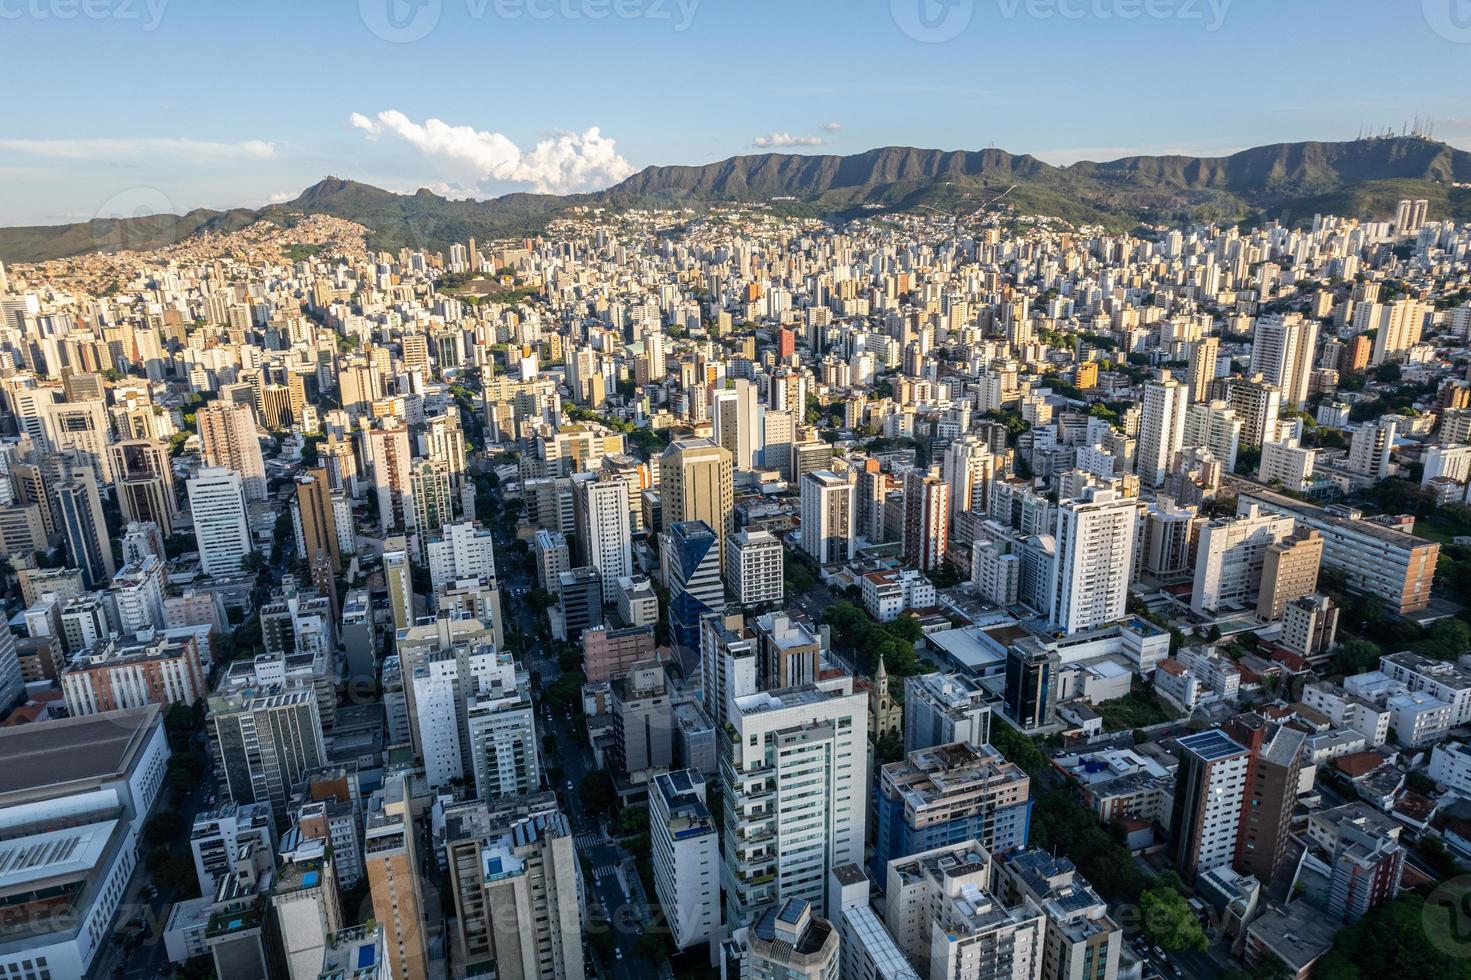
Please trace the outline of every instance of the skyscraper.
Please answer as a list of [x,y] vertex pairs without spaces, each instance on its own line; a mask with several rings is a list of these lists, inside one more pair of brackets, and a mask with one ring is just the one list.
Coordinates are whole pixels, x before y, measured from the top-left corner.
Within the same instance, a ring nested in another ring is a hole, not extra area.
[[302,685],[288,687],[246,688],[234,693],[210,698],[208,715],[211,739],[223,786],[236,804],[269,802],[278,831],[288,826],[288,799],[309,771],[328,764],[317,700],[311,687]]
[[1250,503],[1235,517],[1217,519],[1206,524],[1200,531],[1191,608],[1198,615],[1252,608],[1257,604],[1268,549],[1292,535],[1295,525],[1294,518],[1272,513]]
[[664,527],[695,521],[703,521],[716,535],[719,546],[717,569],[723,561],[724,545],[727,535],[733,532],[733,477],[731,452],[707,439],[688,439],[674,441],[661,455],[659,489]]
[[1240,802],[1241,815],[1233,865],[1238,872],[1255,875],[1263,884],[1272,882],[1285,857],[1292,813],[1297,801],[1300,772],[1308,736],[1298,729],[1270,721],[1255,712],[1231,718],[1224,730],[1250,753],[1244,794]]
[[1050,593],[1049,620],[1054,627],[1072,634],[1123,618],[1135,560],[1134,552],[1142,507],[1137,499],[1123,496],[1113,489],[1085,487],[1080,498],[1063,502],[1058,506],[1055,539],[1056,559],[1053,565]]
[[719,831],[705,803],[705,783],[700,773],[689,769],[656,775],[649,792],[651,852],[657,898],[665,911],[676,950],[709,940],[720,923]]
[[842,477],[831,471],[825,470],[805,474],[801,480],[800,501],[802,550],[820,565],[850,561],[857,551],[853,533],[854,511],[854,485],[850,478]]
[[1387,361],[1402,360],[1403,353],[1420,342],[1425,320],[1432,307],[1427,304],[1412,298],[1404,298],[1381,308],[1378,304],[1368,304],[1377,308],[1378,315],[1369,326],[1377,330],[1370,360],[1370,366],[1377,366]]
[[1256,322],[1252,336],[1252,351],[1248,376],[1260,374],[1266,382],[1279,387],[1283,406],[1294,408],[1301,406],[1307,400],[1319,325],[1294,313],[1261,317]]
[[1184,878],[1192,880],[1201,873],[1232,862],[1235,855],[1243,801],[1246,797],[1250,752],[1218,728],[1184,736],[1179,741],[1179,755],[1171,830],[1174,838],[1172,853],[1174,865]]
[[1198,403],[1209,399],[1211,384],[1216,375],[1217,363],[1219,356],[1219,338],[1209,335],[1190,345],[1188,357],[1187,386],[1190,403]]
[[202,569],[208,576],[239,572],[245,559],[253,550],[241,477],[238,473],[222,467],[208,467],[200,470],[187,484],[188,497]]
[[306,561],[311,573],[313,583],[323,594],[335,599],[336,591],[334,576],[342,570],[342,564],[331,490],[325,468],[315,468],[297,477],[295,507],[300,546],[305,552]]
[[732,537],[727,549],[724,579],[730,596],[735,603],[745,607],[780,601],[784,593],[783,565],[784,561],[783,547],[779,539],[766,530],[738,531]]
[[227,468],[239,474],[246,500],[266,500],[267,484],[263,458],[257,436],[253,409],[248,404],[216,401],[201,407],[195,415],[204,461],[207,466]]
[[607,474],[578,474],[574,479],[574,510],[577,529],[578,565],[596,569],[602,578],[603,602],[608,603],[616,602],[619,578],[633,574],[628,484]]
[[731,699],[726,723],[734,730],[722,743],[722,796],[725,801],[724,876],[729,926],[751,923],[758,910],[795,897],[824,907],[830,867],[863,861],[868,803],[867,696],[853,691],[852,678],[846,675],[814,684],[755,693]]
[[370,471],[372,492],[376,494],[381,529],[386,530],[414,530],[417,526],[415,518],[411,483],[412,463],[407,429],[399,427],[388,427],[364,432],[366,461]]
[[934,467],[928,473],[915,469],[906,472],[904,486],[903,556],[906,562],[928,573],[942,566],[948,552],[949,526],[949,496],[952,488],[939,476],[939,467]]
[[1243,423],[1226,401],[1191,404],[1186,411],[1182,435],[1181,448],[1206,447],[1228,472],[1234,472]]
[[721,567],[718,537],[703,520],[672,525],[666,537],[666,562],[670,600],[668,616],[673,639],[679,645],[692,648],[698,645],[700,618],[710,613],[723,611],[724,605],[724,587],[721,580]]
[[954,440],[944,453],[943,476],[949,487],[950,527],[955,528],[961,514],[974,511],[984,514],[989,507],[989,487],[1000,468],[988,442],[976,435],[968,434]]
[[1234,380],[1227,384],[1227,400],[1242,422],[1240,447],[1255,447],[1278,439],[1278,423],[1282,399],[1281,389],[1260,379],[1252,380]]
[[1137,461],[1137,471],[1141,484],[1156,488],[1162,484],[1177,451],[1182,445],[1185,418],[1186,389],[1164,371],[1161,378],[1146,382],[1143,391]]
[[369,806],[365,829],[364,858],[373,906],[373,919],[384,926],[386,943],[395,980],[425,980],[427,974],[427,931],[425,899],[417,845],[418,833],[410,807],[407,773],[394,773],[386,777],[383,788],[374,794]]
[[117,442],[108,447],[120,508],[126,522],[151,522],[158,525],[161,534],[166,537],[172,533],[172,522],[178,511],[172,468],[165,445],[152,440],[138,439]]
[[90,473],[84,471],[54,487],[53,492],[58,526],[63,535],[71,566],[80,569],[86,588],[95,589],[104,586],[116,569],[112,548],[97,490]]
[[764,448],[764,430],[761,401],[755,384],[744,378],[735,379],[730,388],[716,391],[712,398],[712,419],[714,426],[714,442],[731,453],[733,467],[737,470],[751,470],[760,461]]
[[454,896],[460,954],[457,959],[469,976],[481,975],[491,966],[499,976],[521,980],[584,980],[581,875],[571,829],[550,792],[487,805],[478,802],[448,815],[446,851]]

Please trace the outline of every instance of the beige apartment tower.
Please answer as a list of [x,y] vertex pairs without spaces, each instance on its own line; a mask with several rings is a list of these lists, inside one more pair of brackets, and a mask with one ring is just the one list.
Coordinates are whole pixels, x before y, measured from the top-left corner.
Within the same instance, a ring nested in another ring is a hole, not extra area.
[[733,531],[733,458],[730,452],[707,439],[686,439],[673,442],[660,457],[660,494],[662,506],[662,525],[667,528],[679,523],[703,521],[716,533],[720,543],[722,568],[726,539]]
[[382,791],[373,798],[373,809],[368,815],[365,835],[364,858],[370,887],[374,919],[385,928],[385,946],[396,980],[424,980],[427,974],[425,913],[413,820],[409,807],[407,780],[401,773],[389,778]]
[[241,475],[246,500],[265,500],[267,495],[267,485],[263,458],[256,434],[256,425],[252,406],[243,403],[213,402],[200,408],[195,415],[206,466],[231,469]]
[[1300,530],[1291,537],[1268,548],[1265,556],[1257,609],[1257,616],[1267,622],[1274,622],[1282,618],[1288,605],[1295,600],[1315,592],[1324,545],[1322,534],[1312,530]]

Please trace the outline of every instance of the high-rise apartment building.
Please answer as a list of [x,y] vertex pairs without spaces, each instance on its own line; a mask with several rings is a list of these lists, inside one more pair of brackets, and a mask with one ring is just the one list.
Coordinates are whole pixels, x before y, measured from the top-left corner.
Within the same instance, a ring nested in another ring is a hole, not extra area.
[[1241,814],[1233,864],[1238,872],[1255,875],[1262,882],[1272,882],[1285,859],[1292,813],[1297,801],[1301,770],[1307,749],[1308,734],[1293,727],[1272,722],[1255,712],[1231,718],[1224,730],[1249,752],[1244,795],[1240,801]]
[[1250,380],[1233,380],[1228,382],[1226,399],[1242,422],[1240,446],[1250,448],[1259,446],[1266,442],[1278,440],[1278,425],[1282,402],[1281,389],[1260,379]]
[[734,379],[730,388],[715,391],[712,397],[713,442],[730,452],[734,469],[744,472],[753,469],[761,459],[764,449],[763,407],[758,389],[753,382],[744,378]]
[[1305,529],[1268,547],[1263,564],[1257,609],[1258,618],[1270,623],[1283,618],[1287,605],[1316,591],[1323,549],[1323,538],[1319,532]]
[[824,470],[805,474],[801,481],[800,501],[802,549],[820,565],[851,561],[857,551],[853,532],[854,514],[854,485],[851,479]]
[[817,914],[811,902],[793,898],[765,911],[735,938],[744,947],[747,971],[751,980],[835,980],[839,972],[839,935],[831,923]]
[[733,927],[752,922],[759,910],[794,897],[824,906],[829,868],[841,863],[862,863],[868,803],[867,697],[854,691],[851,677],[843,676],[809,685],[754,693],[729,699],[726,723],[732,731],[722,742],[722,793],[725,804],[723,884],[727,901],[727,923]]
[[1390,473],[1393,449],[1398,432],[1398,421],[1391,417],[1384,417],[1376,422],[1363,424],[1353,432],[1346,466],[1349,470],[1375,481],[1386,479]]
[[1190,405],[1186,411],[1182,437],[1181,448],[1205,447],[1221,463],[1228,472],[1234,471],[1242,427],[1242,423],[1227,402],[1218,400]]
[[937,467],[927,472],[912,469],[905,475],[903,505],[903,533],[902,552],[905,562],[925,572],[935,571],[943,564],[948,552],[950,529],[949,521],[950,513],[949,495],[952,489],[939,474]]
[[1138,499],[1121,496],[1117,490],[1086,486],[1078,499],[1063,502],[1058,506],[1055,539],[1056,555],[1049,592],[1049,621],[1058,628],[1072,634],[1123,618],[1135,560],[1134,551],[1142,509]]
[[1234,517],[1216,519],[1203,526],[1200,533],[1191,606],[1196,615],[1210,615],[1255,607],[1258,601],[1268,549],[1286,540],[1294,533],[1294,518],[1281,516],[1253,506]]
[[386,777],[383,788],[375,793],[369,804],[364,835],[364,859],[373,907],[373,919],[384,927],[386,946],[395,980],[425,980],[428,975],[428,929],[423,873],[420,864],[418,833],[410,807],[408,774],[394,773]]
[[878,824],[873,861],[876,875],[892,861],[960,840],[979,841],[989,852],[1000,853],[1026,846],[1031,805],[1029,776],[990,746],[959,742],[912,751],[904,759],[881,767],[877,805]]
[[727,549],[724,580],[732,601],[741,606],[752,606],[781,601],[784,593],[784,558],[782,542],[769,532],[760,530],[750,530],[733,533]]
[[207,575],[222,575],[240,572],[244,562],[253,549],[247,513],[243,481],[237,472],[221,467],[201,468],[187,483],[188,497],[202,569]]
[[1202,338],[1189,346],[1187,380],[1186,385],[1190,403],[1199,403],[1208,400],[1210,396],[1211,385],[1216,376],[1217,364],[1219,357],[1219,338],[1212,336]]
[[584,980],[581,874],[570,825],[549,793],[511,801],[497,801],[487,809],[481,802],[469,805],[480,809],[447,815],[446,852],[455,907],[461,963],[472,977],[490,968],[507,980]]
[[1109,914],[1108,907],[1089,882],[1082,878],[1069,858],[1055,856],[1043,850],[1031,849],[1005,856],[995,865],[996,893],[1009,905],[1029,904],[1041,910],[1046,917],[1040,974],[1041,980],[1116,980],[1124,932]]
[[689,769],[657,775],[649,788],[651,852],[657,898],[665,912],[675,947],[680,950],[711,939],[720,923],[719,832],[705,803],[705,784],[701,774]]
[[1319,326],[1316,321],[1304,319],[1300,313],[1262,316],[1257,320],[1252,333],[1252,351],[1248,375],[1261,375],[1264,380],[1280,389],[1282,405],[1289,408],[1299,408],[1308,398]]
[[628,485],[620,480],[580,474],[574,478],[574,509],[577,528],[578,566],[595,568],[601,576],[604,602],[610,604],[616,601],[619,578],[630,576],[633,572]]
[[975,840],[950,844],[888,863],[886,871],[885,922],[896,944],[920,976],[936,980],[1039,980],[1046,919],[1034,903],[1007,907],[993,892],[991,856]]
[[923,749],[960,742],[981,746],[989,744],[991,713],[987,693],[977,680],[963,673],[931,673],[905,678],[904,719],[904,752],[908,754]]
[[949,522],[952,529],[958,524],[961,514],[973,512],[984,514],[988,510],[990,483],[1000,474],[1001,462],[991,449],[989,442],[976,434],[966,434],[955,440],[945,450],[942,475],[949,488]]
[[289,798],[308,772],[327,764],[321,717],[314,692],[309,686],[298,685],[289,687],[249,688],[209,699],[208,716],[212,748],[215,754],[223,788],[235,803],[269,802],[278,831],[287,827]]
[[413,464],[408,430],[402,427],[385,427],[366,431],[363,435],[365,442],[365,460],[370,472],[370,489],[376,496],[381,530],[394,530],[411,531],[418,527],[414,506],[412,479]]
[[266,500],[267,486],[264,462],[256,432],[256,422],[252,408],[248,404],[216,401],[205,405],[196,412],[197,427],[204,461],[207,466],[229,469],[240,475],[242,487],[247,500]]
[[1186,408],[1186,388],[1164,372],[1161,378],[1149,381],[1143,386],[1142,405],[1137,456],[1137,472],[1141,483],[1148,487],[1159,487],[1169,471],[1175,452],[1182,447]]
[[[1402,360],[1405,352],[1419,343],[1426,318],[1433,308],[1429,304],[1410,298],[1404,298],[1385,306],[1376,303],[1366,304],[1355,310],[1355,328],[1362,322],[1367,325],[1361,329],[1377,329],[1369,366],[1376,366],[1389,361]],[[1366,313],[1367,317],[1360,317],[1360,311]]]
[[139,641],[105,640],[76,655],[64,669],[60,677],[68,712],[73,717],[126,708],[136,708],[156,703],[166,708],[174,704],[191,707],[208,696],[209,692],[197,645],[192,637],[181,642],[159,636],[151,640]]
[[1247,777],[1251,752],[1218,728],[1185,736],[1179,740],[1179,755],[1171,830],[1173,838],[1172,855],[1174,866],[1186,880],[1193,880],[1199,874],[1232,862],[1235,856],[1243,802],[1247,797]]

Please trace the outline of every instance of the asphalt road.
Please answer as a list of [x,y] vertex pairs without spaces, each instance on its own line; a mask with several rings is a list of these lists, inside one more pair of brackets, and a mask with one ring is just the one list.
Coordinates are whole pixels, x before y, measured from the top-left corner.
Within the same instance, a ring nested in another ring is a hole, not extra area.
[[[591,880],[584,878],[584,892],[589,907],[600,904],[612,926],[615,952],[598,965],[600,976],[617,980],[646,980],[659,975],[661,967],[639,957],[635,947],[649,918],[648,901],[639,882],[632,856],[611,836],[610,815],[587,813],[575,789],[595,766],[574,711],[559,713],[543,702],[537,706],[539,738],[549,734],[555,738],[557,750],[554,758],[543,757],[543,766],[562,770],[553,788],[558,794],[573,831],[576,851],[592,868]],[[519,631],[527,638],[525,651],[514,651],[523,656],[525,665],[539,674],[543,691],[562,675],[551,642],[537,637],[545,618],[533,614],[524,600],[525,593],[537,584],[509,548],[511,540],[497,532],[497,570],[502,591],[502,609],[509,610]]]

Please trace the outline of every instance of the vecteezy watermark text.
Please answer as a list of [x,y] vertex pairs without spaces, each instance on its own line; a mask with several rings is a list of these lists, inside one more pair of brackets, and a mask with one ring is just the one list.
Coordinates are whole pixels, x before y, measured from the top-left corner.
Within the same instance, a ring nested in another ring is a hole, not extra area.
[[1471,43],[1471,0],[1422,0],[1422,10],[1427,23],[1434,32],[1446,40],[1455,43],[1466,44]]
[[[468,18],[473,21],[566,20],[576,21],[641,20],[669,24],[675,32],[684,32],[692,26],[701,0],[462,0]],[[437,28],[446,0],[359,0],[359,15],[369,31],[383,40],[395,43],[408,43],[422,39]]]
[[[1007,21],[1019,19],[1080,21],[1085,19],[1130,21],[1137,20],[1175,21],[1201,24],[1208,33],[1218,31],[1224,24],[1233,0],[993,0],[1000,17]],[[975,18],[977,0],[890,0],[891,15],[903,33],[921,42],[936,43],[952,40],[965,32]]]
[[170,0],[0,0],[0,20],[14,20],[61,21],[84,20],[100,21],[109,20],[138,23],[144,32],[151,32],[159,26]]

